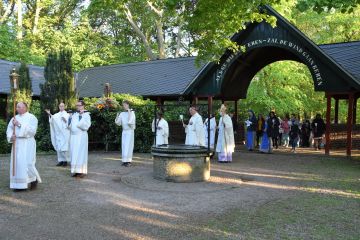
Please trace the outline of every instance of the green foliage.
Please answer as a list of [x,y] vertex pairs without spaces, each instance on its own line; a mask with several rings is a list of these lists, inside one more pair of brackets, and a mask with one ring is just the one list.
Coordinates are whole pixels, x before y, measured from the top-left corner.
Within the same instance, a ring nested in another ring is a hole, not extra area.
[[7,124],[5,120],[1,119],[0,120],[0,146],[1,146],[0,150],[0,154],[9,153],[11,150],[11,146],[7,141],[6,132],[7,128]]
[[324,114],[326,103],[323,92],[314,92],[313,87],[313,81],[310,73],[306,66],[297,62],[287,61],[282,61],[268,66],[259,72],[252,81],[249,87],[247,98],[240,101],[240,108],[245,116],[248,109],[254,110],[256,114],[268,115],[270,110],[275,110],[277,114],[281,117],[292,113],[299,114],[303,117],[306,116],[311,117],[318,113]]
[[312,9],[317,12],[319,13],[330,10],[331,9],[339,9],[342,13],[353,12],[355,8],[359,5],[360,5],[360,0],[300,0],[298,1],[298,5],[297,7],[302,11],[304,11],[308,9]]

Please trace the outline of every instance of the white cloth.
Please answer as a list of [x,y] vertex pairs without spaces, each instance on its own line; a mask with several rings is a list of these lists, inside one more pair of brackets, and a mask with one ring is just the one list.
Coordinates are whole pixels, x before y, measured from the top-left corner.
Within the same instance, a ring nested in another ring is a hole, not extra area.
[[[15,127],[15,133],[16,137],[15,146],[15,155],[16,159],[15,164],[15,176],[13,176],[13,148],[12,149],[10,167],[10,188],[15,189],[28,189],[28,183],[35,181],[41,182],[41,179],[37,170],[35,166],[36,162],[36,142],[34,137],[36,133],[38,124],[38,119],[32,114],[27,112],[21,115],[16,115],[16,119],[21,125],[21,127]],[[11,138],[13,134],[14,125],[13,124],[13,117],[8,125],[6,134],[8,142],[11,143]]]
[[220,118],[219,125],[218,142],[217,140],[216,152],[229,153],[233,153],[235,148],[235,142],[234,137],[233,126],[232,121],[230,116],[227,114]]
[[202,118],[198,113],[196,113],[190,118],[189,123],[185,128],[186,136],[185,144],[188,145],[205,146],[205,138],[204,127],[203,123]]
[[71,173],[76,173],[87,174],[88,156],[88,134],[87,132],[91,125],[91,118],[89,113],[87,111],[81,115],[77,113],[74,113],[71,118],[69,127],[71,132],[70,141],[70,153],[71,169]]
[[136,118],[135,114],[132,110],[129,114],[129,112],[122,112],[116,117],[115,122],[117,125],[122,127],[122,142],[121,146],[122,152],[122,161],[123,163],[130,162],[132,161],[134,145],[134,131],[136,127]]
[[[215,142],[215,136],[217,124],[216,123],[215,117],[214,117],[210,119],[210,148],[214,148]],[[205,140],[205,144],[207,147],[208,143],[208,118],[207,118],[204,123]]]
[[[165,119],[161,118],[160,121],[157,118],[156,125],[157,126],[156,133],[156,145],[168,144],[169,128],[168,123]],[[152,125],[152,132],[155,132],[155,120],[153,120]]]
[[[68,127],[68,123],[69,115],[66,111],[62,111],[55,114],[49,117],[50,128],[51,136],[51,141],[54,148],[57,152],[58,158],[58,162],[64,161],[68,161],[67,153],[69,149],[70,139],[70,130]],[[63,117],[65,121],[62,119]]]

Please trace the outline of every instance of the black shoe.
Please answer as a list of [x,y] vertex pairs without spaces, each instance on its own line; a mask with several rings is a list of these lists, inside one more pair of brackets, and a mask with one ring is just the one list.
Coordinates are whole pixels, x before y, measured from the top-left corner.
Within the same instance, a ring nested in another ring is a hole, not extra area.
[[60,162],[55,166],[63,166],[63,163],[65,162]]
[[71,174],[71,177],[77,177],[78,175],[78,173],[75,173]]
[[130,161],[129,163],[128,161],[125,165],[125,167],[130,167],[131,165]]
[[85,174],[79,174],[81,173],[77,174],[77,177],[80,178],[84,178],[85,176]]
[[36,180],[30,183],[30,188],[31,190],[36,188],[38,183],[38,180]]
[[27,190],[28,189],[13,189],[13,192],[23,192]]
[[61,166],[66,167],[67,166],[67,162],[63,162],[63,165]]
[[128,163],[123,162],[121,165],[122,166],[124,166]]

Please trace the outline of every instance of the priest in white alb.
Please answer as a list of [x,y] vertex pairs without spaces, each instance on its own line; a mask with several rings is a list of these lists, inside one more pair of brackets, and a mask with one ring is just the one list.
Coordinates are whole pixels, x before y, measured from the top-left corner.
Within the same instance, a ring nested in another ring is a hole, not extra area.
[[[208,144],[209,139],[208,138],[208,130],[210,130],[210,148],[213,149],[215,145],[215,135],[217,126],[215,118],[211,113],[210,116],[210,122],[207,117],[206,120],[204,122],[205,142],[206,147]],[[209,125],[210,123],[210,127]]]
[[70,116],[68,122],[71,136],[70,137],[70,153],[71,169],[71,173],[73,177],[78,177],[82,178],[87,174],[88,160],[88,134],[87,132],[91,125],[91,118],[89,112],[85,111],[85,104],[83,100],[79,100],[76,105],[77,111]]
[[168,122],[163,118],[163,113],[161,112],[160,111],[157,115],[156,124],[154,119],[153,121],[152,124],[152,132],[156,133],[156,145],[159,145],[168,144],[169,130]]
[[221,117],[219,123],[219,127],[218,138],[216,147],[216,151],[218,154],[218,162],[221,163],[228,163],[232,162],[232,155],[235,149],[235,142],[234,137],[233,126],[231,118],[227,113],[227,109],[225,105],[222,105],[220,109],[220,113]]
[[133,155],[134,143],[134,131],[136,127],[136,119],[134,111],[131,110],[129,101],[125,100],[122,103],[122,104],[124,111],[117,115],[115,122],[117,125],[122,127],[122,137],[121,141],[122,159],[122,166],[123,166],[127,167],[131,165]]
[[18,191],[29,189],[29,184],[31,189],[36,187],[38,182],[42,181],[35,166],[36,162],[36,142],[34,137],[37,131],[38,121],[34,115],[28,112],[27,104],[23,102],[19,102],[17,105],[16,110],[18,114],[13,118],[9,122],[6,133],[8,142],[13,144],[11,156],[10,169],[10,188]]
[[56,166],[67,166],[68,158],[69,145],[70,137],[70,129],[68,128],[68,124],[69,114],[65,110],[65,104],[60,102],[59,107],[59,112],[51,116],[50,110],[44,110],[48,113],[50,126],[51,140],[53,146],[57,153],[58,163]]
[[187,125],[183,123],[183,127],[185,128],[186,138],[185,143],[186,145],[205,146],[205,139],[204,126],[203,121],[201,116],[198,112],[196,107],[192,105],[189,109],[189,114],[190,112],[191,117],[188,124]]

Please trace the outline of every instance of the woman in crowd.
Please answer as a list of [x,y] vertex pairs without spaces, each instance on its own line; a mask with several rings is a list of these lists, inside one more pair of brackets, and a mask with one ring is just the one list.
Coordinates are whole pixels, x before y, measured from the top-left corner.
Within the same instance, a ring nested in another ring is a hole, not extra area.
[[265,127],[265,120],[263,116],[261,115],[263,114],[259,114],[258,117],[256,127],[256,143],[257,145],[255,146],[259,147],[260,145],[260,140],[263,134]]
[[295,114],[292,114],[290,128],[289,136],[290,138],[290,142],[292,147],[291,151],[294,153],[296,153],[296,148],[300,134],[299,122],[298,121],[295,116]]
[[325,123],[321,117],[320,113],[319,115],[318,113],[312,123],[312,128],[314,143],[314,147],[316,150],[320,150],[321,146],[322,139],[325,132],[326,127]]
[[274,111],[271,111],[268,118],[267,123],[268,124],[267,131],[268,137],[272,139],[272,143],[273,147],[278,148],[278,144],[279,130],[280,123],[279,120]]
[[285,117],[281,122],[280,126],[281,128],[283,133],[282,134],[282,139],[283,145],[284,147],[288,147],[289,145],[289,138],[290,126],[289,122],[290,123],[289,115],[287,113]]
[[268,127],[268,121],[267,123],[268,118],[267,118],[264,123],[264,130],[263,130],[261,142],[259,150],[262,153],[271,153],[272,151],[272,143],[271,138],[268,137],[267,129]]
[[257,120],[255,114],[252,110],[249,110],[248,112],[249,116],[247,120],[245,122],[247,129],[246,146],[249,151],[253,151],[255,146],[255,137]]
[[311,126],[310,122],[306,117],[301,126],[301,147],[310,147],[310,142]]

